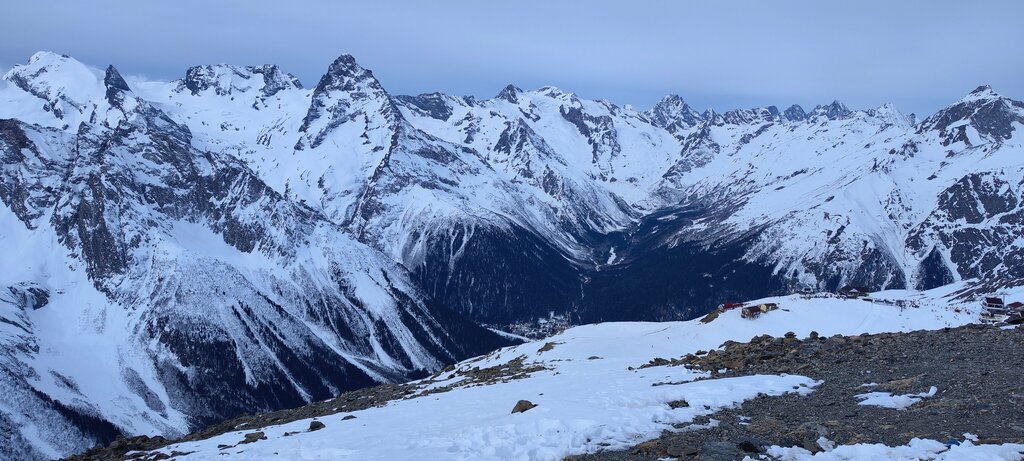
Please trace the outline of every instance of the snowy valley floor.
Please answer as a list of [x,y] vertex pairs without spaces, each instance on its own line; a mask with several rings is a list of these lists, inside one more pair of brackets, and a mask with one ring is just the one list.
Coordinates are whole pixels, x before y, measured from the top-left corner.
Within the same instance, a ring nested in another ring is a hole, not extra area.
[[[558,459],[577,456],[581,459],[855,459],[1021,459],[1024,447],[1024,384],[1024,329],[961,327],[977,320],[977,310],[932,295],[886,291],[875,298],[915,300],[919,307],[904,309],[860,300],[772,298],[781,308],[753,320],[742,319],[737,311],[726,312],[712,322],[614,323],[576,327],[546,340],[507,348],[459,364],[432,377],[408,384],[364,389],[306,407],[233,420],[189,439],[155,449],[152,439],[132,441],[78,459],[118,459],[131,447],[151,450],[127,452],[128,457],[191,459],[310,459],[397,460]],[[537,405],[522,413],[510,412],[520,399]],[[901,335],[856,336],[865,333],[903,332],[933,330]],[[721,345],[727,341],[750,341],[754,343]],[[766,334],[780,339],[754,338]]]

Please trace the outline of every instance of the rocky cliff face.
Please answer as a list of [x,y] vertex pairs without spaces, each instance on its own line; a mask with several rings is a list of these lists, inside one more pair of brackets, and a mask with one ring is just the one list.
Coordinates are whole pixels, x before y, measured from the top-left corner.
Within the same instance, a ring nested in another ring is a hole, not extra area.
[[102,71],[57,54],[40,53],[5,75],[0,87],[0,214],[6,248],[0,280],[4,389],[18,396],[19,408],[3,414],[5,428],[24,427],[23,414],[38,413],[54,433],[3,431],[13,444],[38,456],[54,456],[122,432],[175,434],[239,412],[287,407],[374,382],[401,380],[504,342],[472,321],[505,326],[562,313],[573,322],[693,317],[724,301],[805,288],[830,289],[850,283],[874,288],[932,287],[972,277],[995,285],[1023,277],[1021,230],[1024,166],[1018,130],[1024,122],[1024,105],[984,87],[919,123],[890,106],[858,111],[836,102],[806,111],[798,106],[697,112],[678,96],[668,96],[648,112],[585,99],[551,86],[527,92],[510,84],[491,100],[435,94],[394,96],[350,55],[339,56],[312,90],[276,66],[197,65],[175,83],[125,79],[112,67]]

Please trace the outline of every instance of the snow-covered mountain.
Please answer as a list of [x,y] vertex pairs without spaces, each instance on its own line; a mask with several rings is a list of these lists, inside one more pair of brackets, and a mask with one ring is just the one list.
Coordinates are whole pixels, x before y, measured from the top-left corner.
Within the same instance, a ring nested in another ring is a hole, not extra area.
[[[507,343],[493,333],[471,323],[437,303],[419,289],[407,271],[385,255],[365,245],[318,210],[289,199],[262,181],[244,162],[226,152],[203,149],[188,127],[174,120],[157,105],[139,97],[112,66],[102,74],[61,55],[38,54],[5,76],[16,87],[4,89],[5,108],[48,107],[33,118],[0,121],[0,187],[3,252],[0,276],[3,344],[0,388],[7,397],[0,412],[1,458],[52,457],[70,454],[121,433],[179,434],[239,413],[293,406],[378,382],[403,380]],[[233,82],[227,94],[247,90]],[[270,99],[263,85],[258,97]]]
[[[806,111],[797,105],[781,111],[774,107],[699,113],[677,96],[666,97],[648,112],[640,113],[601,101],[585,101],[550,86],[526,93],[510,85],[493,100],[475,101],[434,94],[399,98],[405,116],[422,130],[472,149],[509,173],[509,165],[526,164],[532,170],[510,170],[521,183],[542,165],[587,194],[549,195],[579,212],[583,226],[540,229],[539,234],[570,259],[583,278],[582,289],[569,308],[583,320],[654,318],[694,315],[722,301],[806,288],[833,289],[849,283],[878,288],[930,288],[966,278],[1020,279],[1024,273],[1021,236],[1024,165],[1020,136],[1013,137],[1024,116],[1024,105],[983,87],[920,123],[889,105],[869,110],[851,110],[838,101]],[[530,134],[522,142],[506,143],[516,133]],[[538,200],[549,190],[533,188]],[[596,201],[603,190],[612,200]],[[562,164],[572,165],[569,173],[557,168]],[[591,197],[581,206],[575,197]]]
[[787,115],[804,112],[794,107],[781,114],[775,108],[713,116],[681,135],[685,147],[681,159],[659,185],[657,194],[673,207],[685,206],[703,209],[699,218],[675,228],[670,238],[714,242],[734,240],[737,235],[754,234],[744,257],[768,264],[783,285],[833,288],[847,282],[869,286],[930,288],[968,277],[1021,277],[1020,242],[1005,235],[1020,235],[1022,186],[1021,140],[1012,138],[1024,115],[1024,104],[999,95],[982,86],[959,101],[918,124],[889,105],[866,111],[853,111],[837,102],[810,111],[804,118]]
[[96,69],[63,55],[42,52],[8,72],[0,83],[0,238],[5,248],[0,276],[1,385],[14,402],[0,407],[0,431],[12,447],[43,457],[66,454],[119,433],[175,434],[244,411],[283,408],[370,383],[401,380],[504,344],[504,340],[473,322],[503,326],[560,312],[575,322],[693,317],[728,299],[748,299],[810,287],[825,291],[848,283],[880,288],[929,288],[976,277],[994,287],[1024,280],[1024,148],[1018,131],[1024,123],[1024,104],[982,87],[921,122],[889,106],[855,111],[838,102],[813,108],[752,108],[721,113],[694,110],[680,96],[669,96],[645,113],[546,86],[529,92],[510,85],[488,101],[442,94],[393,96],[348,54],[335,60],[312,90],[277,66],[200,65],[187,70],[179,81],[155,81]]

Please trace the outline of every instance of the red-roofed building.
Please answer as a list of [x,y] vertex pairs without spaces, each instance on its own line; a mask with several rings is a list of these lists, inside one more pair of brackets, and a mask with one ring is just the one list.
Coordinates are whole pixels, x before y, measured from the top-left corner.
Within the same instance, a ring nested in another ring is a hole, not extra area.
[[724,312],[730,310],[743,307],[745,303],[733,303],[729,302],[731,303],[725,303],[721,304],[718,308],[720,312]]

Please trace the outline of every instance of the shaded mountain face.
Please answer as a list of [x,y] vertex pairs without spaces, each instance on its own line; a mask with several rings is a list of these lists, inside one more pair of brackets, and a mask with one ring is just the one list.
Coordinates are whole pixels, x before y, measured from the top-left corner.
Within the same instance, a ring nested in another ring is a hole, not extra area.
[[[574,322],[684,318],[700,315],[720,303],[809,288],[826,291],[847,284],[881,288],[929,288],[972,277],[993,284],[1024,278],[1022,125],[1023,105],[983,87],[920,123],[889,105],[867,110],[852,110],[838,101],[806,111],[798,106],[697,112],[678,96],[668,96],[647,112],[582,98],[554,87],[526,90],[510,85],[487,101],[438,93],[395,97],[350,55],[339,56],[312,90],[276,66],[197,65],[175,83],[125,79],[112,67],[102,71],[53,53],[38,53],[0,81],[0,237],[7,248],[0,273],[0,386],[18,405],[0,415],[1,444],[34,457],[60,456],[121,433],[176,434],[237,413],[287,407],[371,383],[403,380],[506,343],[476,322],[502,327],[562,314]],[[32,423],[54,429],[43,434],[22,430]]]

